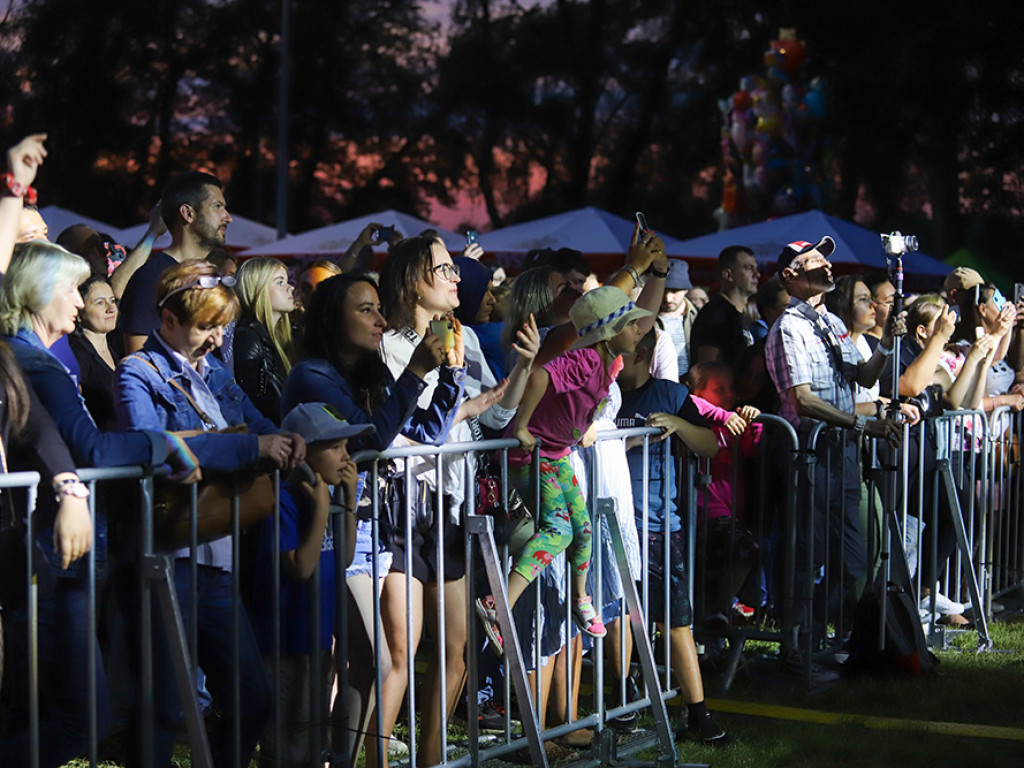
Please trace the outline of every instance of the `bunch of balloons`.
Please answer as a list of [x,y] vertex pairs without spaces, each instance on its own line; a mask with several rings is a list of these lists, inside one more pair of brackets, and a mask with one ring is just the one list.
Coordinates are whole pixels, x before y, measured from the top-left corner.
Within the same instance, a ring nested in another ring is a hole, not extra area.
[[821,127],[827,112],[826,84],[818,77],[804,85],[800,72],[806,56],[806,46],[793,29],[781,29],[777,38],[764,53],[764,75],[749,75],[740,79],[738,91],[718,103],[723,116],[722,140],[725,185],[719,216],[721,229],[821,206],[820,168],[824,150]]

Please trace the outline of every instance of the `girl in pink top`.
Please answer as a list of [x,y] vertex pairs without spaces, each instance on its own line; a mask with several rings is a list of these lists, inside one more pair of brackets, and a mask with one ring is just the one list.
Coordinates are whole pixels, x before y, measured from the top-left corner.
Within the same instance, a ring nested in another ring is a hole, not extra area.
[[[652,313],[637,307],[620,289],[608,286],[590,291],[574,305],[569,314],[579,337],[571,349],[532,373],[508,434],[520,440],[522,448],[508,452],[514,482],[524,499],[530,499],[530,464],[534,447],[540,442],[540,467],[541,500],[537,532],[516,557],[508,585],[510,605],[514,605],[523,592],[556,555],[566,550],[573,568],[572,582],[576,597],[572,615],[582,631],[594,637],[604,637],[606,630],[585,588],[592,547],[590,517],[568,457],[572,447],[581,441],[622,365],[621,355],[633,353],[642,335],[636,321]],[[488,625],[488,636],[499,642],[492,614],[484,608],[486,597],[477,608]]]
[[[752,406],[743,406],[735,410],[732,368],[718,361],[696,364],[690,370],[691,398],[702,416],[712,425],[721,449],[710,461],[711,480],[701,500],[702,515],[699,521],[695,594],[698,602],[697,613],[705,617],[705,625],[726,624],[736,595],[747,582],[758,559],[758,544],[746,526],[746,489],[744,467],[735,472],[733,447],[738,443],[741,458],[756,456],[761,437],[762,425],[752,423],[761,413]],[[744,588],[745,601],[760,605],[761,599],[752,588],[750,596]],[[743,620],[737,613],[734,618]]]

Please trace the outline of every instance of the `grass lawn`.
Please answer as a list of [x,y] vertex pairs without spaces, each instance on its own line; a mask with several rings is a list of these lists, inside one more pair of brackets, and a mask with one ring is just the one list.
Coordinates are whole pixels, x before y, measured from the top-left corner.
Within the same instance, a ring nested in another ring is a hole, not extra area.
[[[717,768],[761,768],[767,766],[786,768],[900,768],[957,763],[968,768],[1024,766],[1024,616],[990,625],[995,651],[975,653],[976,637],[972,631],[956,638],[951,649],[936,653],[941,662],[933,675],[910,679],[861,678],[845,680],[824,691],[810,695],[798,686],[777,684],[777,678],[759,674],[758,652],[768,653],[768,648],[752,647],[746,673],[742,667],[728,693],[719,699],[709,695],[709,706],[729,733],[733,743],[721,749],[683,743],[678,746],[679,762],[709,763]],[[181,768],[190,767],[186,749],[180,747],[175,756]],[[465,737],[465,731],[453,725],[449,738],[456,743]],[[635,754],[635,759],[657,759],[654,750]],[[575,754],[560,764],[575,762],[584,756]],[[88,763],[77,761],[70,765],[81,768]],[[653,722],[645,714],[640,725]],[[586,706],[589,697],[583,695],[580,706]]]
[[[721,750],[684,744],[679,747],[680,760],[712,763],[716,768],[842,766],[869,768],[936,765],[954,762],[972,766],[1024,766],[1024,617],[990,626],[996,652],[976,653],[975,633],[965,633],[954,640],[954,649],[936,653],[941,662],[934,674],[912,679],[859,678],[846,681],[813,696],[799,689],[769,685],[741,672],[726,697],[708,701],[733,738],[732,745]],[[852,716],[848,722],[816,723],[823,713]]]

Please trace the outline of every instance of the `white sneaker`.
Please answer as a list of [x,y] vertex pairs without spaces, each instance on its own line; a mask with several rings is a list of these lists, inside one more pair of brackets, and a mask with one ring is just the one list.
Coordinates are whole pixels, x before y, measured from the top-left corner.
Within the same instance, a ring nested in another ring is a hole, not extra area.
[[391,737],[388,742],[387,748],[388,758],[401,758],[409,755],[409,748],[407,744],[393,737]]
[[[965,609],[965,605],[953,601],[941,593],[936,592],[935,595],[935,609],[938,614],[943,615],[957,615],[962,614]],[[926,596],[920,601],[919,606],[920,610],[930,612],[931,608],[931,596]]]

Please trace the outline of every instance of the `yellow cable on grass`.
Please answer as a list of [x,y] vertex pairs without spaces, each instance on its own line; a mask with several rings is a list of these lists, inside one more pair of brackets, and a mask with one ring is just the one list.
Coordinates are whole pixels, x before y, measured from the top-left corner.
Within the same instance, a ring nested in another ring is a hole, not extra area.
[[711,710],[779,719],[832,725],[841,724],[859,724],[867,728],[883,730],[914,730],[951,735],[995,739],[1024,741],[1024,729],[990,725],[941,722],[861,715],[857,714],[826,712],[815,710],[730,700],[708,699],[707,704]]

